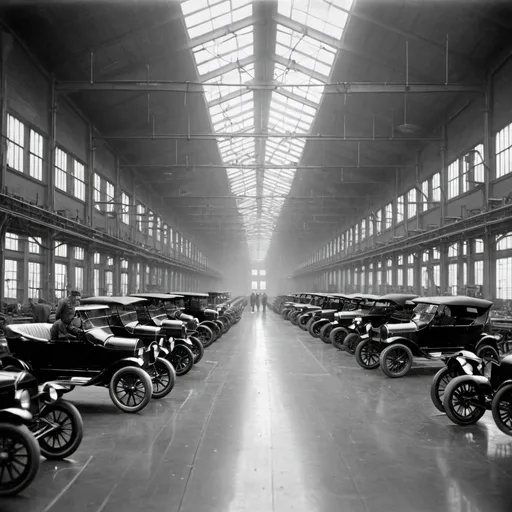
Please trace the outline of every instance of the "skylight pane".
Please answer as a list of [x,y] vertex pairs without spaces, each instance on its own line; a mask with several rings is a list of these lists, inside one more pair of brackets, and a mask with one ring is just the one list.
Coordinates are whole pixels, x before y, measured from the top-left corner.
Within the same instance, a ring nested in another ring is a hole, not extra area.
[[[229,133],[235,136],[218,139],[219,152],[223,162],[231,166],[226,171],[232,194],[239,197],[236,201],[240,217],[244,226],[251,256],[255,260],[264,259],[276,226],[276,222],[291,188],[295,174],[295,166],[299,166],[306,140],[296,137],[311,131],[324,91],[324,83],[328,82],[337,52],[338,42],[342,37],[349,16],[344,10],[351,9],[353,0],[278,0],[278,13],[303,26],[293,30],[277,24],[275,55],[282,61],[293,65],[274,64],[273,80],[277,84],[270,97],[270,105],[257,104],[251,88],[247,89],[255,78],[254,49],[254,28],[250,19],[253,13],[252,0],[185,0],[181,5],[199,76],[204,85],[205,97],[214,133]],[[255,109],[269,107],[268,124],[262,128],[271,133],[283,134],[282,138],[273,137],[256,142],[254,137],[246,136],[255,132]],[[255,166],[263,161],[268,165],[285,166],[290,165],[290,169],[265,168],[262,180],[258,178],[260,171]],[[256,158],[256,148],[264,150],[263,156]]]

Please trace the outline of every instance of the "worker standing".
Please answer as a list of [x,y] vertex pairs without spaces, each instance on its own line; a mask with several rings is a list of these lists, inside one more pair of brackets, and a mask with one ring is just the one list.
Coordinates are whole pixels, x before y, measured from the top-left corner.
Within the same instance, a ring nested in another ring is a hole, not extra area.
[[254,308],[256,303],[256,295],[253,291],[250,297],[250,302],[252,310],[252,312],[254,312]]
[[267,301],[267,296],[265,292],[262,295],[261,301],[262,303],[263,309],[263,313],[267,312],[266,311]]
[[256,302],[257,310],[259,313],[260,305],[260,294],[256,294]]

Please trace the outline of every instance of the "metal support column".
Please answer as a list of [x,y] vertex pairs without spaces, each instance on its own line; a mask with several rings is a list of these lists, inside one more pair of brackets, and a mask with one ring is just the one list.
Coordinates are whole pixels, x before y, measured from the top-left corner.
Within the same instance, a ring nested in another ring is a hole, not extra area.
[[440,188],[441,186],[440,195],[441,195],[440,200],[441,201],[440,206],[441,217],[440,220],[440,226],[443,226],[446,215],[446,192],[448,189],[448,184],[447,169],[448,165],[446,156],[447,148],[447,130],[446,123],[443,123],[442,128],[442,135],[441,158]]

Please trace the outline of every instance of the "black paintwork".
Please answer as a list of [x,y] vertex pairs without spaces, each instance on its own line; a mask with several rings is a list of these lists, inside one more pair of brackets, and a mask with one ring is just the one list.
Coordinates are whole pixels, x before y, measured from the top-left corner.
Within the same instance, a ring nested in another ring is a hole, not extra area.
[[[139,350],[145,348],[141,340],[115,336],[111,330],[106,315],[108,308],[101,306],[95,307],[77,308],[76,327],[81,331],[77,340],[54,340],[46,341],[34,340],[10,329],[6,333],[8,352],[0,354],[0,369],[18,361],[24,363],[40,383],[52,380],[67,380],[73,377],[78,377],[92,379],[88,384],[105,384],[104,378],[109,380],[111,373],[122,365],[134,365],[145,368],[153,363],[152,354],[147,350],[139,357]],[[11,327],[23,331],[23,324]],[[130,360],[126,358],[138,358],[139,362]]]
[[[410,347],[415,356],[429,357],[433,354],[450,354],[460,350],[476,351],[483,340],[497,349],[497,340],[486,332],[492,302],[469,298],[466,305],[460,296],[454,302],[451,297],[436,298],[430,302],[423,298],[413,300],[416,305],[413,318],[406,323],[375,326],[369,331],[369,341],[372,348],[380,351],[393,343],[403,343]],[[451,316],[443,315],[441,308],[450,303]]]

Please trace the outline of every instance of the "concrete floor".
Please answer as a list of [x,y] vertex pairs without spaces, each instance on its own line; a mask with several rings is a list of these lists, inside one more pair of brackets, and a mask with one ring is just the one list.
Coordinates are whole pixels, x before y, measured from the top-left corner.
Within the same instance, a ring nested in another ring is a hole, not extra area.
[[489,413],[475,427],[463,428],[453,425],[430,404],[429,384],[438,366],[418,366],[404,379],[390,380],[377,371],[364,372],[353,358],[314,338],[272,313],[245,313],[241,322],[205,352],[204,360],[185,377],[179,378],[175,390],[165,400],[153,401],[139,416],[120,413],[109,400],[107,389],[80,389],[67,396],[82,412],[85,426],[84,440],[72,460],[61,462],[44,461],[35,483],[19,497],[0,501],[1,512],[275,512],[287,511],[328,512],[510,512],[512,505],[512,439],[498,432]]

